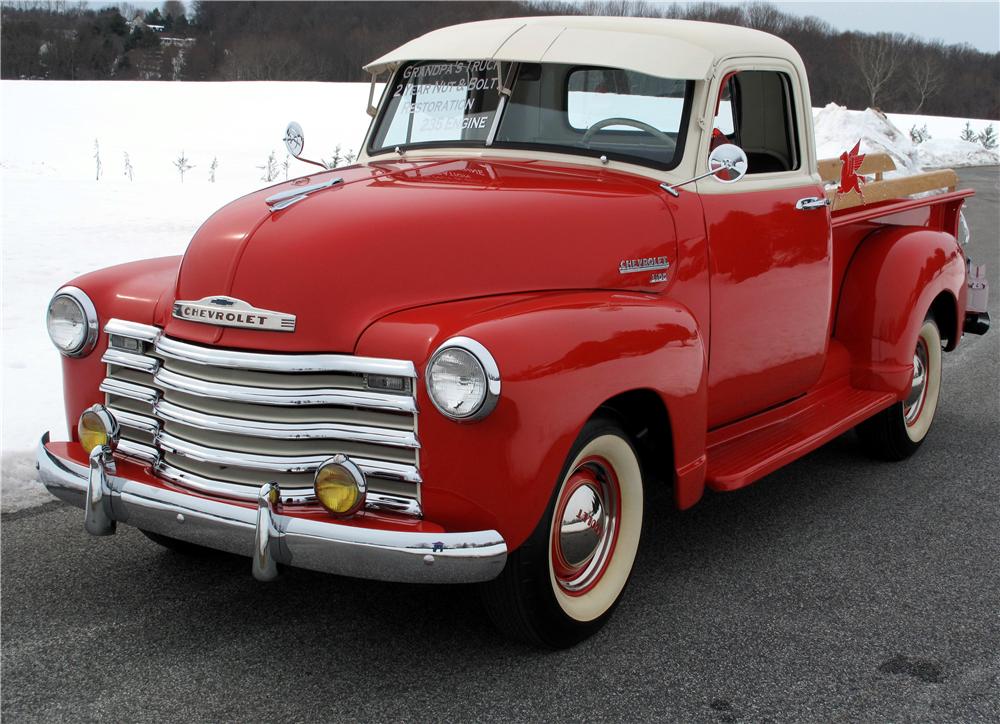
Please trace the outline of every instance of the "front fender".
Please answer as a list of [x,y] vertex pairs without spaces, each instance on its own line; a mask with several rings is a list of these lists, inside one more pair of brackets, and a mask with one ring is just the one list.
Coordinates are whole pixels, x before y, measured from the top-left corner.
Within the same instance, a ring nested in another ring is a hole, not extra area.
[[[851,355],[851,380],[855,387],[892,392],[903,398],[908,394],[912,373],[912,358],[920,327],[933,302],[943,292],[952,296],[957,314],[956,329],[961,330],[966,298],[964,255],[954,236],[944,232],[912,227],[892,227],[874,233],[860,245],[846,272],[838,307],[834,337],[846,345]],[[957,338],[949,341],[952,348],[957,342]]]
[[[96,308],[101,331],[109,319],[118,318],[145,324],[163,325],[163,310],[159,309],[161,297],[173,291],[181,256],[171,256],[117,265],[83,275],[67,283],[81,289],[89,296]],[[76,439],[76,423],[83,410],[96,403],[103,403],[104,395],[98,389],[106,374],[106,367],[101,358],[107,346],[107,336],[102,333],[98,337],[97,345],[88,355],[78,358],[63,357],[62,362],[65,414],[72,439]]]
[[[373,324],[359,339],[358,355],[413,359],[420,375],[417,390],[423,506],[428,516],[444,525],[464,529],[487,527],[500,531],[513,549],[529,536],[546,507],[571,446],[587,419],[608,399],[634,389],[652,389],[663,400],[672,423],[674,460],[688,505],[699,497],[704,476],[706,353],[696,322],[683,306],[654,295],[613,292],[557,293],[497,297],[429,306],[392,314]],[[442,416],[430,402],[422,376],[430,356],[445,340],[458,335],[472,337],[487,347],[500,367],[502,386],[500,401],[491,415],[478,423],[458,424]]]

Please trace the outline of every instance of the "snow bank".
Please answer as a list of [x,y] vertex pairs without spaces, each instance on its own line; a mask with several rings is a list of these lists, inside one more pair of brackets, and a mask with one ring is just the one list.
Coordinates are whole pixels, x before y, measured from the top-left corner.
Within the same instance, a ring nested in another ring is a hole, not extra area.
[[1000,164],[1000,153],[996,150],[987,150],[980,144],[963,141],[959,139],[937,138],[932,138],[916,146],[921,165],[932,168],[995,165]]
[[[935,136],[945,125],[939,118],[885,114],[870,108],[864,111],[852,111],[832,103],[821,109],[814,110],[814,128],[819,158],[835,158],[852,147],[860,139],[862,153],[888,153],[893,159],[898,170],[885,176],[890,177],[917,173],[925,168],[1000,165],[1000,152],[987,150],[980,145],[958,140],[966,119],[943,119],[953,121],[946,126],[954,135],[949,138]],[[914,125],[928,127],[932,139],[920,144],[913,144],[908,131]],[[972,127],[986,126],[990,122],[976,121]],[[909,122],[904,128],[899,124]]]
[[[273,151],[278,165],[286,160],[281,139],[288,120],[299,120],[306,132],[306,155],[329,159],[337,146],[357,150],[368,126],[368,84],[284,83],[209,83],[0,81],[0,238],[2,242],[2,416],[0,501],[4,512],[50,499],[34,480],[33,449],[44,430],[65,440],[59,356],[48,341],[44,323],[45,305],[57,287],[79,274],[104,266],[144,258],[182,253],[195,230],[212,212],[235,197],[266,185],[261,169]],[[934,140],[914,149],[906,131],[921,118],[894,125],[873,112],[858,113],[831,106],[816,113],[821,156],[838,156],[862,137],[864,150],[887,150],[906,171],[925,165],[965,165],[969,163],[998,163],[995,154],[986,155],[957,141],[965,119],[948,120],[955,132],[943,133],[939,120],[925,119]],[[182,151],[192,166],[182,182],[174,163]],[[286,172],[292,178],[312,169],[292,159]],[[103,176],[95,181],[95,139],[99,145]],[[125,174],[125,152],[134,173],[131,181]],[[216,162],[216,183],[208,181],[213,158]],[[977,131],[985,122],[972,122]]]

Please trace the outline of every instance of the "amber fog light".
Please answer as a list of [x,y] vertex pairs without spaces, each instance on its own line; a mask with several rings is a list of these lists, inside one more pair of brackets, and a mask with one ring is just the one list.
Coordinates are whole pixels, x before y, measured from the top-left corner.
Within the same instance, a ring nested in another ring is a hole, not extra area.
[[364,475],[360,468],[344,455],[336,455],[323,463],[317,471],[314,481],[314,488],[318,501],[331,513],[338,516],[350,516],[363,507],[366,494],[366,484]]
[[119,435],[119,427],[117,421],[103,405],[94,405],[83,412],[79,419],[77,429],[80,442],[85,451],[88,455],[96,448],[107,445],[114,449],[118,443]]

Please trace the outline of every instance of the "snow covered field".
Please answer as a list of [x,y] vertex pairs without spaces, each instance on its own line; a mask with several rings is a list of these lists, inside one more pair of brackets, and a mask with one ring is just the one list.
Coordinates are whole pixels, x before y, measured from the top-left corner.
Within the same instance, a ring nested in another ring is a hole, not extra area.
[[[181,253],[201,221],[227,201],[268,183],[261,176],[272,151],[279,166],[286,160],[281,138],[288,121],[297,119],[305,128],[307,156],[329,160],[337,148],[357,150],[368,126],[366,84],[278,83],[4,82],[0,83],[0,238],[2,245],[2,409],[0,439],[2,454],[2,510],[6,512],[46,501],[48,495],[34,482],[33,449],[45,429],[60,437],[66,434],[62,411],[59,356],[49,342],[44,325],[45,306],[54,289],[80,273],[130,260]],[[817,112],[817,138],[822,156],[837,156],[863,137],[863,150],[889,150],[901,167],[999,164],[1000,155],[957,141],[966,120],[889,116],[899,127],[894,130],[873,112],[856,113],[830,106]],[[933,140],[914,148],[907,132],[913,124],[927,125]],[[305,174],[310,167],[290,159],[288,177]],[[175,163],[183,152],[190,166],[182,181]],[[103,175],[96,181],[95,140],[98,145]],[[989,121],[972,121],[977,132]],[[131,180],[126,174],[125,153],[132,170]],[[214,184],[210,179],[213,159],[216,163]],[[279,167],[277,180],[285,178],[285,170]]]

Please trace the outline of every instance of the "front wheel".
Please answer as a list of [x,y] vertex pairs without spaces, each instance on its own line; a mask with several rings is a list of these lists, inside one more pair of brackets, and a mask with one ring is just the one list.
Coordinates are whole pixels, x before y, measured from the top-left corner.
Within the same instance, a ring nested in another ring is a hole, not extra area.
[[940,391],[942,360],[942,342],[938,327],[934,319],[928,318],[921,327],[913,357],[913,375],[910,392],[905,400],[897,403],[864,422],[856,428],[859,438],[869,454],[880,459],[898,461],[908,458],[916,452],[928,433],[936,411]]
[[505,569],[498,578],[483,585],[483,600],[492,620],[505,633],[530,642],[558,648],[570,647],[596,632],[609,619],[629,580],[641,536],[643,512],[643,483],[640,463],[630,440],[615,420],[598,416],[587,423],[570,452],[561,477],[544,515],[528,540],[509,556]]

